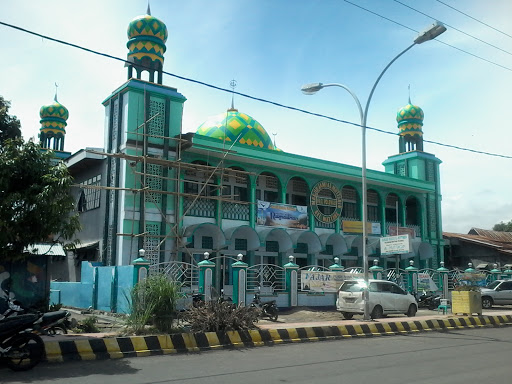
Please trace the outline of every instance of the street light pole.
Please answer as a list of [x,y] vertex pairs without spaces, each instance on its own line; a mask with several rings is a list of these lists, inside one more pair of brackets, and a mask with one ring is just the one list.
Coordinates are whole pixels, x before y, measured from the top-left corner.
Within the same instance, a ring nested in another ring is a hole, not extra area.
[[381,78],[391,65],[400,57],[417,44],[434,39],[441,34],[446,31],[446,27],[441,23],[437,22],[418,35],[414,42],[390,61],[380,74],[374,84],[368,97],[364,111],[362,109],[361,104],[358,98],[347,86],[337,83],[331,83],[327,84],[319,83],[307,84],[302,87],[303,94],[311,95],[326,87],[336,86],[342,88],[349,92],[354,99],[358,107],[360,115],[362,135],[362,207],[362,243],[363,265],[365,288],[363,292],[364,308],[364,321],[371,321],[369,310],[369,274],[367,248],[367,230],[366,226],[367,218],[367,204],[366,171],[366,132],[368,111],[371,100],[375,90]]

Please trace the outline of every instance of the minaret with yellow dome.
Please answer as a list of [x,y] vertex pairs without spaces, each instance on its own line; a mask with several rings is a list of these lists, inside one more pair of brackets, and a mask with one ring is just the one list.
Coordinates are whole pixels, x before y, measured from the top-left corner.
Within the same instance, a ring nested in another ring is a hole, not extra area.
[[68,109],[57,100],[57,91],[52,104],[42,106],[40,110],[41,126],[39,135],[41,147],[44,149],[51,149],[55,151],[64,151],[64,142],[66,131],[65,129],[69,115]]
[[141,79],[141,74],[144,70],[149,72],[149,81],[154,82],[155,72],[157,72],[157,83],[162,85],[162,75],[164,59],[164,54],[166,50],[165,44],[168,36],[168,32],[165,24],[161,20],[151,15],[149,4],[146,15],[138,16],[131,21],[128,27],[127,33],[129,40],[126,45],[129,50],[127,57],[128,79],[133,78],[133,70],[135,69],[137,79]]
[[412,104],[409,98],[409,103],[398,111],[396,119],[398,124],[400,138],[399,141],[399,152],[402,153],[416,150],[423,151],[423,131],[422,131],[424,116],[423,110],[419,107]]
[[[135,18],[129,24],[127,30],[128,41],[126,45],[128,49],[126,64],[128,71],[127,81],[112,92],[103,102],[106,116],[105,142],[104,146],[106,153],[122,153],[121,158],[109,157],[106,173],[108,177],[107,185],[110,189],[106,192],[107,210],[106,227],[104,238],[105,250],[102,255],[105,265],[125,265],[138,256],[133,254],[133,250],[146,249],[145,258],[152,263],[160,262],[166,250],[172,248],[172,239],[161,244],[155,239],[169,231],[167,220],[154,212],[166,212],[174,209],[175,199],[171,195],[147,193],[132,193],[131,188],[144,188],[158,190],[173,190],[172,169],[153,162],[139,161],[127,162],[122,156],[131,156],[142,159],[156,157],[164,161],[176,159],[178,140],[174,139],[181,131],[183,108],[186,98],[174,88],[162,84],[164,56],[168,34],[164,22],[153,16],[148,5],[146,14]],[[127,227],[136,234],[145,234],[131,237],[115,235],[119,233],[126,233]],[[141,78],[145,70],[150,74],[148,78]]]

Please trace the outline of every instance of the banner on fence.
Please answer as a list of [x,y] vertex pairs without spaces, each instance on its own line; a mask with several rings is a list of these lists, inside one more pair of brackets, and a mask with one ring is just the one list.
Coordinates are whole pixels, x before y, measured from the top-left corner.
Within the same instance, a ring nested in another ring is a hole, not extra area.
[[420,291],[430,291],[434,292],[438,291],[438,287],[437,286],[431,277],[428,273],[418,273],[418,279],[417,290]]
[[301,290],[305,291],[324,292],[336,292],[344,280],[361,279],[364,278],[362,273],[338,272],[316,271],[301,271]]
[[477,273],[466,272],[461,274],[459,280],[461,285],[472,285],[479,286],[483,287],[487,285],[486,280],[486,275],[483,273]]
[[307,229],[309,226],[307,210],[307,206],[303,206],[275,203],[258,200],[257,203],[258,210],[257,219],[257,224],[267,226],[275,226],[289,228]]

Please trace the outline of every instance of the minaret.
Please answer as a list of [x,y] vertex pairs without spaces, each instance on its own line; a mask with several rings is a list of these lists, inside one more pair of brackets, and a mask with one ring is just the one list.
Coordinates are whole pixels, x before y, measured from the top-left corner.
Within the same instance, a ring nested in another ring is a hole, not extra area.
[[[421,201],[420,208],[425,214],[425,220],[422,224],[423,231],[422,236],[423,240],[430,242],[435,252],[430,267],[437,268],[439,261],[443,260],[443,248],[441,202],[442,200],[440,178],[440,168],[441,160],[434,155],[424,151],[423,144],[423,124],[424,114],[421,108],[412,104],[409,99],[409,103],[398,111],[397,118],[399,133],[399,154],[390,156],[383,163],[386,172],[400,176],[417,180],[425,185],[430,185],[432,190],[424,195],[423,201]],[[403,196],[405,201],[407,196]]]
[[154,75],[156,71],[158,75],[157,83],[162,85],[162,75],[164,59],[164,54],[166,50],[165,44],[168,36],[166,25],[156,17],[151,16],[150,6],[148,2],[147,14],[142,16],[138,16],[130,22],[127,32],[129,40],[126,45],[130,52],[127,54],[128,79],[133,78],[133,69],[135,69],[137,79],[141,79],[141,74],[144,70],[149,72],[149,81],[154,82]]
[[409,103],[398,111],[396,120],[398,124],[400,138],[399,141],[399,152],[402,153],[416,150],[423,151],[423,133],[422,131],[424,115],[423,110],[419,107],[412,104],[409,97]]
[[41,123],[40,134],[39,133],[41,147],[45,149],[51,149],[57,151],[64,151],[64,140],[66,132],[65,128],[67,125],[67,120],[69,116],[68,109],[58,102],[57,95],[57,89],[54,98],[54,103],[47,105],[41,107],[40,112]]
[[[153,264],[165,261],[163,257],[170,257],[170,250],[174,249],[174,238],[169,237],[163,243],[159,243],[170,230],[167,220],[168,215],[173,215],[176,208],[176,199],[171,195],[158,193],[146,192],[145,188],[158,191],[173,191],[175,187],[173,169],[146,159],[155,157],[163,161],[175,160],[180,141],[173,139],[181,133],[183,105],[187,99],[174,88],[162,85],[162,76],[167,28],[163,22],[152,16],[148,5],[147,15],[137,17],[131,21],[128,27],[127,59],[128,79],[103,101],[106,113],[105,142],[105,152],[112,154],[120,153],[137,157],[139,161],[128,161],[121,156],[108,158],[107,169],[108,178],[107,185],[106,229],[104,235],[104,249],[101,260],[107,265],[129,265],[138,255],[138,249],[145,249],[145,258]],[[149,82],[141,79],[142,71],[149,71]],[[144,189],[141,193],[133,193],[132,188]],[[159,212],[167,212],[162,216]]]

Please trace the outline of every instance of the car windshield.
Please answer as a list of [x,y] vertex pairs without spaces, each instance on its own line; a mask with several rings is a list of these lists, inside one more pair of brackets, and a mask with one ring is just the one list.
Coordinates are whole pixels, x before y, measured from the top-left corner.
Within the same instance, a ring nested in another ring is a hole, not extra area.
[[486,286],[486,288],[493,289],[494,289],[502,282],[500,281],[495,281]]
[[364,290],[365,285],[363,281],[345,281],[340,288],[340,291],[349,292],[360,292]]

